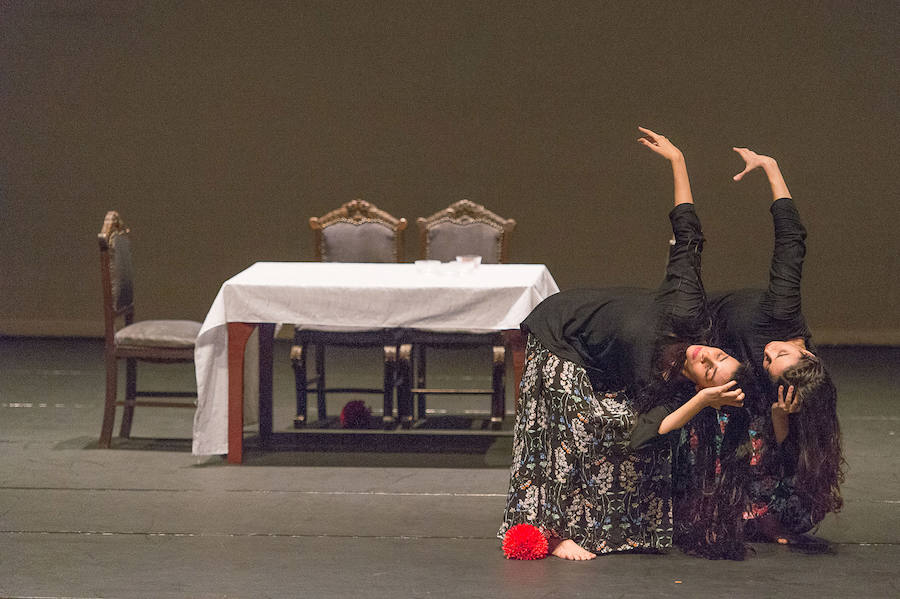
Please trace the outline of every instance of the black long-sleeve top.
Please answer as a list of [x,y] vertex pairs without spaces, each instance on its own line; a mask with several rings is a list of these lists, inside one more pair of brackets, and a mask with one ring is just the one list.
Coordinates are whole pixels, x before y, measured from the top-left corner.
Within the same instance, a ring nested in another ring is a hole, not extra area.
[[639,389],[651,382],[655,349],[663,337],[692,338],[707,326],[708,316],[705,293],[700,277],[701,254],[704,240],[699,220],[692,204],[679,204],[669,214],[676,243],[671,246],[665,278],[657,290],[631,288],[585,289],[568,290],[549,297],[536,307],[522,324],[523,332],[534,334],[548,350],[585,368],[596,389]]
[[782,198],[772,203],[770,210],[773,216],[775,242],[769,275],[768,289],[746,289],[710,294],[709,305],[713,320],[713,338],[717,344],[728,349],[739,361],[749,361],[756,375],[765,381],[767,376],[763,368],[764,348],[770,341],[803,338],[809,347],[811,334],[801,310],[801,283],[802,267],[806,252],[806,232],[792,198]]

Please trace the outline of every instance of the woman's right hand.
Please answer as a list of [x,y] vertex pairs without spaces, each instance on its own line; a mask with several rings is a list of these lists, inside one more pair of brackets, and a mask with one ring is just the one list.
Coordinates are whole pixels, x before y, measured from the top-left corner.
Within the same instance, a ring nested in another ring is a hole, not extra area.
[[656,133],[644,127],[637,127],[645,136],[638,138],[638,142],[658,154],[671,161],[683,159],[683,153],[664,136]]
[[737,383],[733,380],[723,385],[705,388],[698,392],[706,406],[711,407],[718,410],[724,406],[742,407],[745,395],[740,388],[733,388]]

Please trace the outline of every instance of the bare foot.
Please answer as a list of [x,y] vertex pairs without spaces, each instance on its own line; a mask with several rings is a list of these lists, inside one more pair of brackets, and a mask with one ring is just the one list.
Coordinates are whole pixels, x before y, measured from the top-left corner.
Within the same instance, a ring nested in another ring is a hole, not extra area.
[[770,515],[766,515],[759,519],[759,530],[765,538],[772,542],[784,545],[789,545],[804,548],[811,551],[828,549],[828,543],[809,534],[794,533],[784,529],[778,520]]
[[569,538],[564,540],[551,540],[550,545],[552,555],[564,559],[579,561],[594,559],[597,555],[586,550]]
[[792,540],[792,535],[783,529],[779,521],[774,517],[769,514],[757,519],[758,529],[764,538],[771,542],[775,542],[782,545],[791,544]]

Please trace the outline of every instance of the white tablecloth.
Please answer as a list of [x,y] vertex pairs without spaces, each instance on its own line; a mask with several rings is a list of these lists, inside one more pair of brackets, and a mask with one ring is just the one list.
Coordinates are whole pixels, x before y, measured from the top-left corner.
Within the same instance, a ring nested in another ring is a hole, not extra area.
[[[411,264],[291,263],[259,262],[225,282],[218,293],[202,326],[195,350],[198,401],[193,430],[193,453],[198,455],[227,454],[228,369],[227,364],[227,322],[280,323],[312,327],[368,327],[411,328],[436,331],[490,331],[515,329],[540,301],[559,290],[545,265],[523,264],[482,265],[467,271],[454,262],[427,268]],[[247,359],[247,366],[252,368],[255,360]]]

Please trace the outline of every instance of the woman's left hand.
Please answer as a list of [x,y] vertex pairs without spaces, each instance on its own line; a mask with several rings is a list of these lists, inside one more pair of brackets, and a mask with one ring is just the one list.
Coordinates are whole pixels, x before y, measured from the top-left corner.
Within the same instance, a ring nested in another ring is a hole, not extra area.
[[772,414],[773,418],[780,416],[786,418],[789,414],[798,412],[800,408],[794,393],[795,389],[792,385],[788,387],[786,395],[785,394],[784,385],[778,386],[778,401],[772,404]]
[[654,152],[666,158],[671,161],[678,159],[683,159],[683,153],[664,136],[656,133],[644,127],[637,127],[645,135],[637,140],[637,141]]
[[778,401],[771,406],[771,410],[772,422],[776,440],[779,445],[788,437],[790,427],[788,418],[789,414],[798,412],[800,408],[799,404],[796,400],[794,386],[789,386],[785,396],[784,386],[780,385],[778,389]]
[[748,173],[758,168],[764,168],[775,163],[774,159],[768,156],[761,155],[747,148],[732,147],[732,149],[741,156],[745,163],[745,168],[739,173],[733,176],[733,181],[739,181]]

